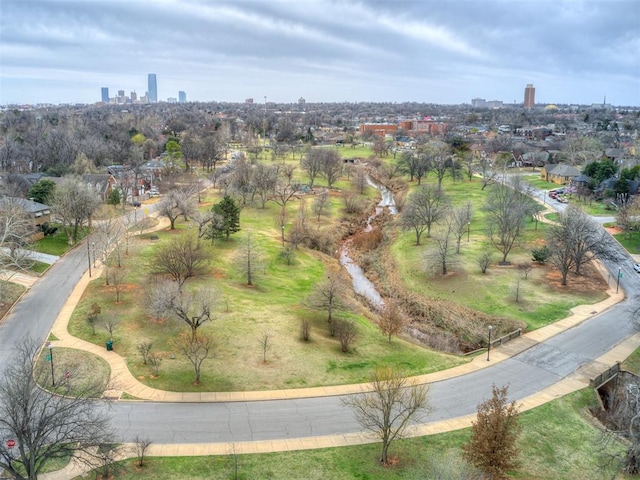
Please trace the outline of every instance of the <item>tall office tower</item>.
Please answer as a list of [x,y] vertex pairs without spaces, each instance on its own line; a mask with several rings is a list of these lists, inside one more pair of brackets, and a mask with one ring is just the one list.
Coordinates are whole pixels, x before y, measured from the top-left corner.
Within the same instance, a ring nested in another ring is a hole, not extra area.
[[130,93],[130,97],[132,102],[136,102],[137,100],[137,94],[135,91],[135,90]]
[[102,87],[101,90],[101,94],[102,102],[105,103],[109,103],[109,88],[107,87]]
[[524,100],[524,108],[533,108],[535,105],[535,89],[533,85],[534,84],[527,84],[525,89]]
[[148,74],[148,97],[149,103],[157,103],[158,99],[157,92],[157,85],[156,74],[150,73],[152,74]]
[[178,102],[181,103],[185,103],[187,102],[186,97],[186,92],[182,91],[179,91],[178,94]]

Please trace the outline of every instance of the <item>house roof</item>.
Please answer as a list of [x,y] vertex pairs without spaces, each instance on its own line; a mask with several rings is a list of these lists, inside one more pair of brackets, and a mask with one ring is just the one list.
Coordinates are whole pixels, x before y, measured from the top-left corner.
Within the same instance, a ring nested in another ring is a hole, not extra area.
[[580,171],[576,168],[567,164],[559,163],[552,168],[546,171],[550,174],[566,177],[574,177],[580,175]]
[[26,212],[31,213],[42,212],[40,211],[50,210],[49,206],[30,200],[22,198],[16,197],[2,197],[0,200],[0,204],[13,204],[18,205],[26,211]]

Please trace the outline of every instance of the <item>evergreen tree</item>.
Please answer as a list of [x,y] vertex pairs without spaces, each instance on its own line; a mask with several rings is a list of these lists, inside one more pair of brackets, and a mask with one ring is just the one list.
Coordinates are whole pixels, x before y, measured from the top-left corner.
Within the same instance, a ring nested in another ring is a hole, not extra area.
[[231,234],[240,231],[240,208],[232,197],[226,195],[220,202],[213,206],[212,211],[221,220],[212,223],[211,228],[211,238],[224,238],[228,240]]
[[56,186],[55,181],[44,179],[37,182],[31,186],[28,192],[28,198],[33,199],[33,201],[47,205],[51,198]]
[[113,188],[110,192],[107,198],[107,204],[112,205],[116,205],[116,206],[120,204],[121,200],[120,190],[116,188]]

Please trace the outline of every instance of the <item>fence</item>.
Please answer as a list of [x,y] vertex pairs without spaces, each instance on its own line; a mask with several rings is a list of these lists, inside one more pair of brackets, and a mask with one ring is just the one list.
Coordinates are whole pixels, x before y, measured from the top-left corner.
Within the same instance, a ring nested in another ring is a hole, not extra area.
[[590,380],[590,386],[594,388],[598,388],[609,381],[614,377],[621,371],[620,362],[617,363],[600,374],[594,378]]

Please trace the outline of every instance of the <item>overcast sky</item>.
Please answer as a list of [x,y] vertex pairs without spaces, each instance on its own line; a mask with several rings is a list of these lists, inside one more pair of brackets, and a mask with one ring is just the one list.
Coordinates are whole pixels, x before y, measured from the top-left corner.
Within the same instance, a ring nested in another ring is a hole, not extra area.
[[178,90],[185,90],[189,101],[243,101],[251,96],[256,101],[295,102],[302,96],[309,102],[410,101],[453,104],[468,103],[475,97],[522,103],[525,85],[534,83],[537,103],[601,103],[604,98],[613,105],[640,106],[640,0],[358,0],[74,0],[0,0],[0,103],[92,103],[100,101],[100,87],[109,87],[111,97],[121,90],[145,95],[148,73],[157,73],[159,100],[178,96]]

